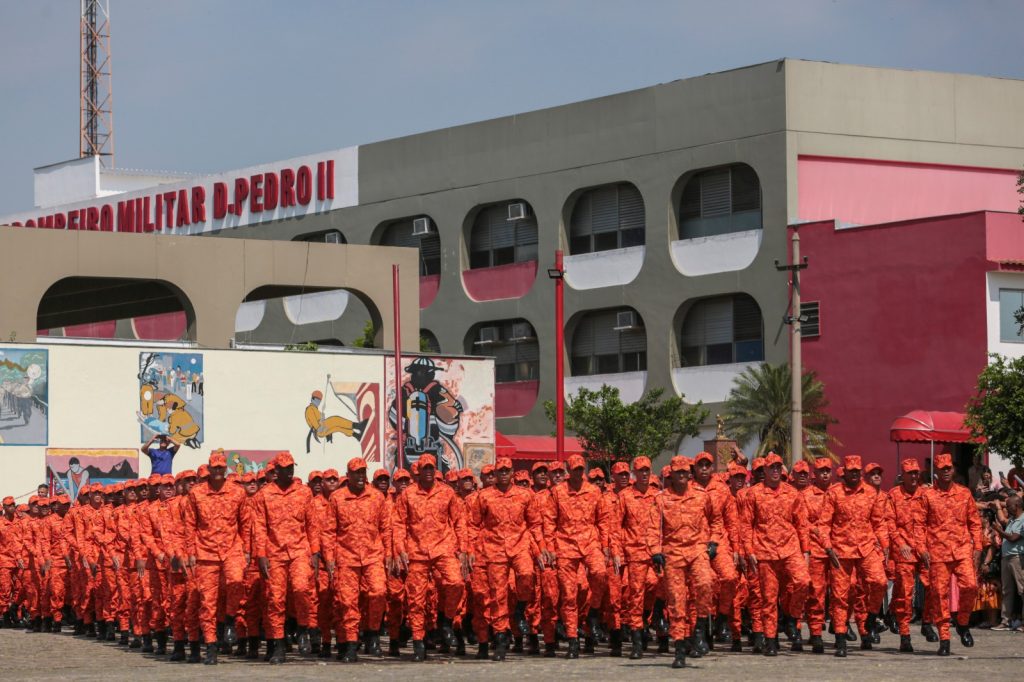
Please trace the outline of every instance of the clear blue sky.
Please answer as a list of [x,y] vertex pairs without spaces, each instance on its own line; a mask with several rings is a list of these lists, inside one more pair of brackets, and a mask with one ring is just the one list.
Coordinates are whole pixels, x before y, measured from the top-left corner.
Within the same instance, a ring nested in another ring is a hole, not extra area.
[[[111,0],[116,163],[119,167],[212,172],[560,104],[784,57],[1024,78],[1024,56],[1020,36],[1024,21],[1024,0],[765,0],[761,1],[449,0],[335,2],[302,0]],[[0,214],[32,208],[32,167],[76,157],[78,150],[78,0],[0,0],[0,136]]]

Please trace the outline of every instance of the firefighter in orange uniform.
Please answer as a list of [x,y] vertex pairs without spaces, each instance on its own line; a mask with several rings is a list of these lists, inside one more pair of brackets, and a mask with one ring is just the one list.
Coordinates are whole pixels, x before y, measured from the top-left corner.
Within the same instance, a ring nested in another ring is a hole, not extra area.
[[[650,459],[645,456],[633,458],[632,467],[635,479],[633,486],[625,487],[619,492],[619,531],[625,566],[623,585],[623,624],[629,631],[631,646],[629,658],[635,660],[643,657],[644,606],[647,593],[656,588],[657,580],[652,567],[648,539],[651,512],[654,506],[654,499],[658,492],[650,483],[651,465]],[[628,477],[628,464],[613,470],[617,478],[624,472]]]
[[[765,627],[762,609],[761,585],[758,571],[744,561],[745,567],[745,575],[748,591],[748,606],[751,622],[750,643],[754,653],[764,653],[764,637]],[[741,489],[736,494],[737,508],[741,515],[745,514],[745,506],[749,497],[753,490],[763,484],[765,473],[765,459],[761,457],[754,457],[751,463],[751,468],[749,486]],[[741,524],[743,528],[742,532],[744,536],[740,541],[744,542],[747,529],[746,524]]]
[[0,616],[8,626],[13,625],[14,617],[12,612],[15,606],[14,601],[15,583],[18,572],[24,565],[21,557],[23,552],[19,525],[16,519],[16,503],[13,497],[8,496],[3,499],[3,513],[0,517]]
[[385,496],[367,482],[367,464],[362,458],[352,458],[347,465],[347,484],[332,494],[326,514],[321,540],[328,572],[333,577],[335,606],[341,617],[338,660],[355,663],[359,646],[359,630],[361,619],[366,625],[365,645],[367,654],[380,657],[379,631],[386,604],[386,586],[385,563],[392,553],[392,520]]
[[[547,550],[542,531],[542,517],[533,493],[512,484],[512,461],[508,458],[499,458],[495,466],[496,484],[480,491],[471,510],[471,525],[478,533],[478,548],[482,553],[487,573],[487,581],[492,597],[490,622],[495,633],[494,661],[504,661],[508,646],[508,632],[513,624],[522,636],[529,632],[526,616],[526,608],[534,590],[534,557],[531,552],[531,543],[543,555]],[[511,621],[508,614],[510,576],[515,573],[515,611]]]
[[[808,572],[809,546],[809,529],[803,497],[793,486],[781,484],[783,463],[781,457],[770,452],[765,459],[765,481],[749,494],[744,508],[746,545],[745,549],[747,564],[758,573],[761,589],[761,608],[765,630],[766,643],[764,652],[765,656],[778,656],[777,628],[780,584],[788,585],[789,589],[783,604],[783,610],[789,627],[795,629],[795,621],[803,612],[810,580]],[[791,646],[793,651],[803,650],[798,630]]]
[[464,505],[451,488],[435,481],[436,461],[432,455],[424,454],[416,462],[417,480],[395,499],[396,517],[393,526],[394,555],[398,570],[407,572],[406,586],[408,615],[413,637],[414,661],[425,661],[426,609],[426,594],[430,578],[440,583],[440,605],[438,623],[442,636],[450,648],[456,644],[452,623],[464,596],[465,580],[472,568],[470,556],[466,553],[467,539]]
[[969,621],[978,591],[977,578],[982,547],[981,522],[973,497],[967,488],[953,481],[954,472],[952,458],[947,452],[935,456],[934,465],[936,473],[934,485],[925,491],[923,502],[924,533],[918,535],[915,549],[929,575],[930,588],[927,595],[931,608],[926,610],[932,614],[938,625],[940,644],[938,655],[947,657],[950,653],[950,602],[949,597],[951,578],[955,576],[959,592],[959,602],[962,606],[957,613],[956,630],[964,647],[973,647],[974,641],[969,629]]
[[187,551],[189,567],[194,567],[196,587],[199,597],[199,624],[206,649],[204,663],[211,666],[217,664],[217,617],[218,601],[223,588],[225,600],[224,642],[232,645],[236,640],[235,618],[244,589],[243,571],[250,558],[244,556],[241,533],[251,522],[250,511],[246,502],[246,493],[238,486],[226,484],[226,457],[222,449],[211,453],[208,464],[209,476],[206,482],[195,486],[190,492],[185,510],[186,533],[189,544]]
[[[389,569],[387,579],[387,625],[389,641],[388,656],[399,657],[401,652],[402,628],[407,610],[405,604],[406,599],[405,572],[399,569],[393,558],[389,563]],[[410,485],[412,481],[410,473],[402,467],[394,472],[394,488],[390,488],[387,472],[381,469],[374,475],[374,486],[386,496],[393,524],[397,521],[395,506],[395,498]]]
[[906,458],[901,463],[901,484],[891,489],[888,494],[892,510],[889,526],[891,546],[890,558],[895,561],[895,577],[892,596],[891,609],[899,629],[900,639],[899,652],[913,653],[910,633],[910,623],[912,618],[915,581],[919,576],[927,587],[927,574],[921,571],[920,558],[914,550],[919,538],[925,533],[923,500],[926,490],[920,486],[920,465],[915,458]]
[[684,668],[688,637],[692,634],[691,629],[689,600],[695,601],[697,613],[706,613],[711,606],[714,581],[709,555],[715,553],[711,538],[723,531],[708,493],[690,487],[691,466],[688,459],[682,456],[674,456],[670,462],[670,481],[667,487],[655,497],[648,533],[648,546],[655,571],[664,575],[670,623],[669,636],[674,642],[674,654],[673,668]]
[[[557,648],[556,625],[560,601],[560,590],[557,567],[542,562],[535,589],[536,619],[539,623],[540,630],[545,642],[545,657],[552,657],[556,655]],[[536,497],[538,508],[543,515],[551,501],[551,488],[549,476],[549,470],[558,470],[564,473],[564,464],[558,463],[535,462],[531,467],[532,489]],[[550,544],[550,536],[546,536],[546,541]]]
[[814,463],[814,475],[811,484],[802,490],[810,530],[809,539],[811,552],[808,566],[809,570],[810,583],[807,602],[805,608],[812,651],[818,654],[824,653],[824,644],[822,638],[825,620],[826,593],[828,588],[830,560],[818,532],[818,521],[826,493],[832,482],[832,461],[828,458],[817,458]]
[[[855,454],[844,457],[842,483],[831,487],[826,493],[817,524],[818,535],[831,563],[830,578],[832,618],[836,639],[836,657],[845,657],[847,653],[847,624],[853,605],[852,579],[861,581],[867,611],[866,634],[871,632],[881,608],[887,585],[884,567],[884,556],[888,552],[887,499],[861,480],[861,458]],[[861,649],[870,650],[872,645],[869,633],[866,639],[862,637]]]

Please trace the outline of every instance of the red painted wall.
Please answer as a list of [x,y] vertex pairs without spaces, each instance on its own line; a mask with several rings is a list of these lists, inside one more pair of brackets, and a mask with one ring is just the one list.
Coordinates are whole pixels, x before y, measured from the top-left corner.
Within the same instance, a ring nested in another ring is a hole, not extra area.
[[428,275],[426,276],[420,276],[419,297],[419,305],[420,309],[424,309],[430,306],[436,298],[439,289],[440,279],[440,275]]
[[144,340],[176,340],[181,339],[185,332],[187,324],[186,314],[182,311],[176,312],[136,317],[132,319],[132,327],[136,338]]
[[526,415],[533,407],[537,398],[539,387],[539,381],[519,381],[515,382],[495,383],[495,416],[499,418],[518,417]]
[[840,440],[839,454],[860,454],[868,461],[878,461],[885,469],[885,480],[891,483],[896,473],[896,445],[888,440],[891,420],[914,409],[962,411],[986,358],[986,271],[990,269],[986,257],[986,222],[1001,217],[979,212],[834,231],[832,221],[800,225],[801,251],[810,261],[802,277],[802,300],[820,302],[821,336],[803,339],[804,367],[816,370],[825,387],[832,415],[841,421],[830,429]]
[[1016,211],[1018,204],[1016,189],[1017,170],[897,162],[867,159],[809,156],[800,156],[797,163],[798,183],[798,216],[801,221],[833,220],[862,225],[981,210]]
[[466,270],[462,273],[464,286],[468,294],[473,300],[480,301],[519,298],[528,292],[536,279],[537,265],[536,261],[525,262],[486,268]]
[[116,332],[116,320],[102,322],[68,326],[64,327],[64,335],[68,337],[87,338],[95,338],[110,339],[115,338]]

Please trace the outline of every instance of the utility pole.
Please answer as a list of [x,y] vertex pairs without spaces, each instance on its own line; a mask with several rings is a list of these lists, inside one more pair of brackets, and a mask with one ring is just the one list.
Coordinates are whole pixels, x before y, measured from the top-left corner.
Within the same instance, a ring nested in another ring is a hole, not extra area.
[[806,256],[801,261],[800,250],[800,240],[798,231],[794,226],[792,238],[792,256],[790,265],[781,265],[776,259],[775,266],[777,270],[790,272],[791,302],[789,312],[784,318],[785,323],[791,325],[791,434],[790,457],[787,465],[790,467],[803,456],[802,401],[802,367],[801,344],[801,327],[806,318],[801,312],[800,271],[809,267]]
[[109,0],[81,0],[80,41],[80,157],[97,156],[104,167],[113,167],[114,142],[113,135]]
[[555,282],[555,336],[556,394],[555,398],[556,412],[556,461],[563,462],[565,458],[564,443],[564,341],[563,316],[564,294],[564,276],[563,253],[560,249],[555,252],[555,266],[547,270],[548,277]]

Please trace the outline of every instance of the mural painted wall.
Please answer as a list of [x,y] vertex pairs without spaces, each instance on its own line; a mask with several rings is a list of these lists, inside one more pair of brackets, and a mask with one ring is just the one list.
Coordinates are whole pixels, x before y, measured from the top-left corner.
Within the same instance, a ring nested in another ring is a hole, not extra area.
[[85,449],[47,448],[45,454],[45,479],[51,495],[68,494],[72,501],[76,500],[80,489],[85,486],[98,483],[104,485],[138,479],[139,449]]
[[[138,448],[155,433],[169,433],[181,446],[173,461],[173,471],[198,468],[214,448],[225,448],[237,470],[258,470],[277,451],[288,450],[297,458],[296,475],[304,477],[312,470],[343,469],[349,459],[360,455],[374,466],[395,466],[393,358],[382,354],[229,350],[195,350],[187,348],[53,344],[0,344],[5,358],[33,353],[40,370],[41,402],[30,418],[47,417],[48,430],[37,444],[7,444],[0,449],[4,475],[0,480],[0,493],[26,499],[44,479],[47,449],[132,451],[134,475],[149,476],[150,459],[138,456]],[[494,367],[491,359],[412,356],[403,358],[402,368],[433,363],[432,379],[414,378],[411,369],[404,372],[403,386],[403,412],[407,412],[405,452],[441,452],[442,467],[470,466],[476,469],[494,459]],[[60,462],[54,476],[66,478],[67,462]],[[0,435],[7,439],[9,431],[2,430],[8,411],[0,419]],[[18,376],[27,376],[24,364],[15,361]]]
[[0,446],[23,445],[46,445],[48,440],[48,353],[44,348],[0,348]]

